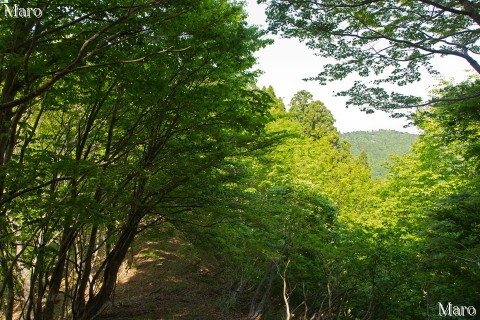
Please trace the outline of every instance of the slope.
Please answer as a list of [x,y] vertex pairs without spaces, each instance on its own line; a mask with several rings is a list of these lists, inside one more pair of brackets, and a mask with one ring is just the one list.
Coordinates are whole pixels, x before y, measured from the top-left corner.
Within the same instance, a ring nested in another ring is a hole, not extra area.
[[198,252],[189,244],[175,235],[170,238],[158,239],[146,239],[141,243],[137,243],[132,266],[123,270],[119,277],[114,299],[98,319],[105,320],[147,320],[168,320],[172,319],[219,320],[229,319],[234,320],[247,319],[240,315],[224,309],[221,304],[222,269],[198,256]]
[[362,151],[365,151],[368,157],[369,163],[372,168],[372,178],[384,178],[389,171],[381,165],[386,162],[387,162],[390,155],[401,155],[409,152],[412,144],[418,137],[418,135],[391,130],[380,130],[376,131],[358,131],[340,134],[342,139],[348,141],[351,145],[351,153],[357,157]]

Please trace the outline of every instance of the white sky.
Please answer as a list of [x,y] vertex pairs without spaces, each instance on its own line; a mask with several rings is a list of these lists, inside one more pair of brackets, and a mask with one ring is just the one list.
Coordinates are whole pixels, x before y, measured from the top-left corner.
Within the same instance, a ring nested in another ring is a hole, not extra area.
[[[355,107],[345,108],[346,97],[334,97],[334,92],[349,88],[353,82],[353,78],[333,82],[323,86],[314,81],[305,82],[302,79],[317,75],[322,69],[325,59],[314,55],[314,51],[309,49],[296,39],[282,39],[275,36],[271,36],[276,42],[256,54],[258,63],[256,67],[265,73],[257,79],[259,87],[272,85],[277,95],[283,99],[287,106],[293,95],[300,90],[306,90],[313,94],[315,100],[321,100],[332,113],[336,121],[335,125],[341,133],[360,130],[367,130],[390,129],[416,133],[416,128],[402,128],[408,122],[403,119],[390,119],[387,113],[377,111],[373,114],[367,114],[360,111]],[[433,63],[445,79],[458,81],[467,78],[468,64],[459,58],[443,58]],[[266,27],[264,5],[258,5],[255,0],[247,0],[247,11],[249,15],[248,23]],[[438,81],[427,75],[421,82],[407,88],[408,92],[427,98],[429,92]]]

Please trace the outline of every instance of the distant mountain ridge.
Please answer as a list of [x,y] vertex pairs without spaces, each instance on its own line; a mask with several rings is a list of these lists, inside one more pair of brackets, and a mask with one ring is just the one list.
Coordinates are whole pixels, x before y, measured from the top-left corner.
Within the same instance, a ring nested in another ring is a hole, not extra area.
[[372,178],[384,178],[389,171],[381,166],[381,165],[387,161],[390,155],[401,155],[409,152],[413,143],[418,139],[418,135],[392,130],[382,130],[384,129],[376,131],[357,131],[340,134],[342,139],[348,141],[351,145],[351,153],[357,157],[362,151],[365,151],[368,157],[369,163],[372,169]]

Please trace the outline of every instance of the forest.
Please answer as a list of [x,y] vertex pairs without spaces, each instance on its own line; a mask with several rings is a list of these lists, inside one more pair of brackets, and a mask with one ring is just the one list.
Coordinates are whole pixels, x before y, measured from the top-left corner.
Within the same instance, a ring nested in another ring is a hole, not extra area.
[[[182,243],[215,268],[213,305],[218,306],[220,315],[190,313],[173,317],[168,314],[126,315],[121,319],[228,319],[234,311],[242,319],[360,320],[477,319],[480,303],[480,3],[473,0],[320,0],[258,0],[267,6],[268,29],[247,24],[244,1],[224,0],[38,1],[1,2],[0,30],[0,316],[6,320],[101,319],[106,310],[118,307],[114,298],[123,273],[134,267],[138,252],[153,243]],[[370,113],[380,110],[407,119],[421,131],[409,152],[391,157],[384,177],[373,178],[367,153],[352,155],[352,144],[341,138],[330,110],[309,92],[301,90],[285,103],[271,87],[258,87],[255,52],[271,44],[270,33],[301,40],[318,55],[334,62],[318,67],[318,76],[309,80],[322,84],[354,76],[354,85],[337,93],[348,98],[348,105]],[[385,88],[400,88],[437,74],[431,59],[443,56],[453,56],[469,64],[472,77],[460,83],[442,81],[427,100]],[[168,287],[137,288],[161,295]],[[198,288],[185,288],[193,294]]]
[[410,152],[412,144],[417,140],[417,135],[410,133],[402,132],[394,130],[389,130],[381,129],[376,131],[357,131],[341,133],[341,138],[349,142],[350,144],[350,152],[355,156],[360,156],[361,152],[366,154],[361,157],[367,156],[372,173],[372,178],[385,178],[388,173],[388,162],[391,156],[395,155],[399,156]]

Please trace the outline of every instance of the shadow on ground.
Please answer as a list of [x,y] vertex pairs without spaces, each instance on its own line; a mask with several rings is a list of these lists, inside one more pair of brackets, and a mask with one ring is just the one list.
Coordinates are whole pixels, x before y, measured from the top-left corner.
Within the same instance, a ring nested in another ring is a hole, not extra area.
[[143,244],[141,250],[135,255],[133,266],[128,272],[124,272],[120,275],[113,302],[103,313],[99,319],[104,320],[150,319],[163,320],[181,319],[202,320],[241,320],[247,318],[234,313],[223,311],[219,302],[221,293],[215,289],[218,285],[215,272],[204,265],[198,257],[188,257],[188,245],[183,243],[177,238],[172,238],[162,245],[155,242],[147,242]]

